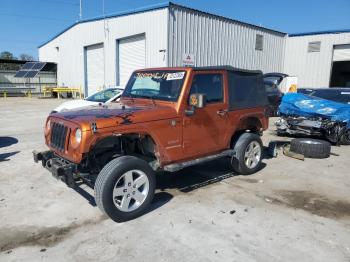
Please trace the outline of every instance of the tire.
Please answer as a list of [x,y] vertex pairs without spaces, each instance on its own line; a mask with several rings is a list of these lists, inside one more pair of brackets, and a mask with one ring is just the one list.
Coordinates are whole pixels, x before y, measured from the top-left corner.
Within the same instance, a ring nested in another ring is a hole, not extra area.
[[331,148],[331,144],[327,141],[316,139],[301,138],[298,138],[291,140],[290,147],[290,151],[304,155],[304,157],[311,158],[328,158],[330,155]]
[[[244,175],[248,175],[257,172],[261,167],[261,161],[263,153],[263,149],[262,142],[259,135],[252,133],[243,133],[238,139],[236,143],[232,146],[236,154],[231,158],[231,164],[234,171],[240,174]],[[252,150],[250,154],[248,151],[250,146],[253,146],[253,148],[257,148],[256,151],[256,155]],[[248,157],[249,158],[254,160],[254,166],[249,164],[253,162],[248,161]]]
[[340,144],[345,145],[350,145],[350,129],[349,129],[341,136],[340,140]]
[[[95,200],[98,207],[113,220],[116,222],[124,222],[135,218],[145,213],[153,199],[156,185],[155,174],[153,170],[148,163],[141,159],[131,156],[121,156],[121,157],[111,160],[100,172],[96,180],[94,188],[95,194]],[[143,179],[136,180],[141,177]]]

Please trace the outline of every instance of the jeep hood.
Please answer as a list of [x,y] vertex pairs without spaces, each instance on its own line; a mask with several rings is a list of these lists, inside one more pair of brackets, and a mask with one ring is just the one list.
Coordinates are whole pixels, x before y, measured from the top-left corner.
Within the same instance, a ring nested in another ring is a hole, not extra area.
[[142,104],[131,104],[111,103],[109,104],[88,106],[81,109],[72,110],[51,114],[51,116],[89,127],[87,130],[91,129],[91,124],[96,123],[98,129],[112,127],[119,125],[127,125],[173,118],[177,117],[176,110],[170,106]]

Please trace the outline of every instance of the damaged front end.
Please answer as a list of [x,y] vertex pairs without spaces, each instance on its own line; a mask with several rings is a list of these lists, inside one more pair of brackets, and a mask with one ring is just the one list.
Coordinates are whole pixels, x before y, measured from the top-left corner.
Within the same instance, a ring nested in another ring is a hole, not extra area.
[[77,165],[62,158],[58,156],[52,151],[45,151],[41,152],[33,151],[33,154],[34,162],[39,163],[37,162],[41,161],[43,167],[44,167],[50,171],[55,178],[60,180],[67,184],[67,186],[72,187],[76,186],[75,185],[74,173],[77,171]]
[[343,122],[335,121],[328,119],[307,117],[289,116],[281,116],[275,123],[277,130],[278,135],[296,135],[317,137],[324,138],[335,144],[340,144],[344,136],[347,135],[347,124]]
[[276,121],[277,133],[280,135],[287,135],[310,136],[324,138],[335,144],[350,144],[350,105],[339,103],[332,101],[297,93],[292,94],[287,94],[283,97],[282,102],[279,108],[280,119]]

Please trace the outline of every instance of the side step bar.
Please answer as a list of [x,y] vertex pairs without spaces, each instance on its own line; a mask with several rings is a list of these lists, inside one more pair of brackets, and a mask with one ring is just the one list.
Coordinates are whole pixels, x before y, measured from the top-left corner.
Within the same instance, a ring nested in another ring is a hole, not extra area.
[[171,172],[174,172],[182,169],[187,167],[199,164],[210,161],[220,158],[228,156],[233,157],[231,156],[235,155],[235,151],[231,149],[230,150],[226,150],[214,155],[207,156],[205,157],[187,161],[179,163],[170,164],[163,167],[163,170]]

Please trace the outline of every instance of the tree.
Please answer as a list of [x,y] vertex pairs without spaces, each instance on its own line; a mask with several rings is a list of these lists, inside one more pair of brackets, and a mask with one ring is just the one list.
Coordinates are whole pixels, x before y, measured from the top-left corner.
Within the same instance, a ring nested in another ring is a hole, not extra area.
[[21,54],[20,54],[19,58],[20,60],[29,61],[34,61],[35,59],[34,57],[28,54],[23,53]]
[[0,53],[0,59],[6,59],[10,60],[13,59],[17,59],[11,52],[7,51],[4,51]]

